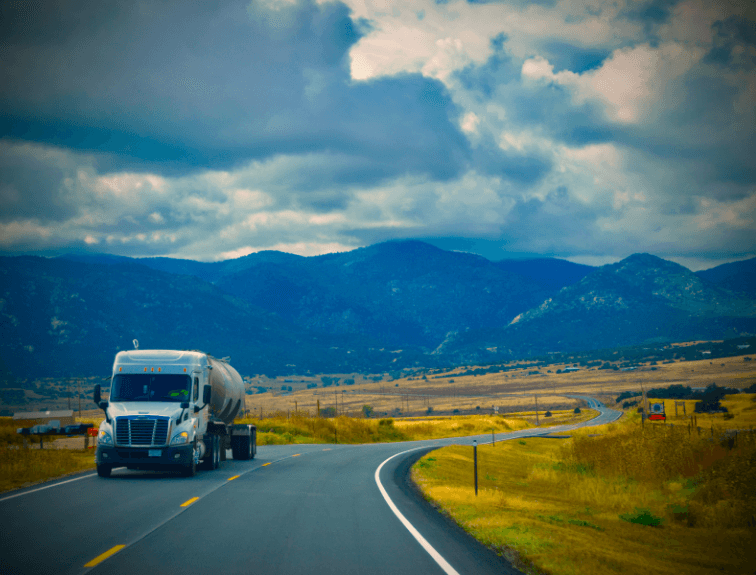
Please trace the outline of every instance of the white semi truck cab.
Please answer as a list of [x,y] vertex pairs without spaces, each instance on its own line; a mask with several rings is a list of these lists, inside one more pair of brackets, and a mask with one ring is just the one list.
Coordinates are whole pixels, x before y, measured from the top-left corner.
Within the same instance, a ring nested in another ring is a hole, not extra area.
[[201,461],[207,469],[216,469],[226,458],[226,450],[230,448],[234,459],[252,459],[256,453],[256,429],[255,425],[233,424],[234,417],[244,412],[245,390],[239,373],[225,361],[197,351],[153,350],[134,350],[117,353],[114,363],[109,401],[102,401],[100,385],[95,385],[94,400],[105,412],[105,419],[100,425],[95,458],[98,476],[109,477],[113,468],[177,470],[188,476],[194,476]]

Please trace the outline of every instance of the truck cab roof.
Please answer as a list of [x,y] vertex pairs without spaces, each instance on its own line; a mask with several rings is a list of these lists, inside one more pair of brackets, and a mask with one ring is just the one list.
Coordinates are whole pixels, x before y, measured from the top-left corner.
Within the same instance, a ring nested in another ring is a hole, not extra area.
[[209,365],[207,354],[199,351],[155,350],[133,350],[119,352],[116,356],[113,368],[113,374],[142,372],[163,373],[189,373],[196,369],[203,369]]

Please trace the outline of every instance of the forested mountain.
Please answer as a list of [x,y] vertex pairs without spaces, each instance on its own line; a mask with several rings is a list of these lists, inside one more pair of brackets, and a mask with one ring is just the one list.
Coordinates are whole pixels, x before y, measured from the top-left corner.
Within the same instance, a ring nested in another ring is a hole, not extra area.
[[269,251],[215,264],[165,258],[132,259],[106,255],[74,256],[52,259],[26,256],[0,258],[0,372],[19,375],[106,374],[118,349],[130,349],[135,338],[146,348],[200,349],[219,356],[231,356],[233,364],[246,373],[369,372],[491,361],[546,353],[691,339],[718,339],[756,333],[756,300],[749,286],[754,259],[697,273],[649,254],[635,254],[616,264],[595,268],[554,259],[492,262],[478,255],[445,251],[417,240],[380,244],[348,252],[309,257]]
[[528,355],[560,351],[616,347],[644,343],[698,339],[720,339],[756,333],[756,301],[742,294],[736,293],[705,280],[684,267],[648,254],[635,254],[618,263],[601,267],[531,310],[519,315],[506,327],[480,334],[471,332],[452,338],[441,347],[445,355],[482,360],[489,354]]

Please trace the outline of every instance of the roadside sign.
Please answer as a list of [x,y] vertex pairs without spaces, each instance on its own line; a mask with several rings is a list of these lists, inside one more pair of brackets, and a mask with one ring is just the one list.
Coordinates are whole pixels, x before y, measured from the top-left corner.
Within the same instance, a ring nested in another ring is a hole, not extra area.
[[664,403],[651,403],[649,407],[649,420],[666,421],[666,417],[665,412]]

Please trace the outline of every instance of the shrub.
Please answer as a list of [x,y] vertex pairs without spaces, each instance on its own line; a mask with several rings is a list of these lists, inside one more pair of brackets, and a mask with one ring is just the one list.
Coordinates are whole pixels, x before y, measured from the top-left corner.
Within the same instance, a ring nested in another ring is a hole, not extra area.
[[366,404],[362,406],[362,413],[365,418],[370,418],[373,414],[375,409],[371,406]]
[[552,417],[552,413],[550,411],[546,411],[545,415],[543,416],[546,417]]
[[336,416],[336,411],[335,407],[331,406],[323,408],[321,408],[320,412],[320,416],[326,418],[331,418]]
[[581,409],[578,407],[577,406],[574,410],[574,414],[579,414],[581,413]]
[[657,527],[664,521],[660,518],[655,516],[647,509],[639,508],[635,508],[635,512],[631,513],[621,514],[619,517],[624,520],[629,522],[648,526]]

